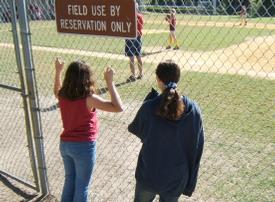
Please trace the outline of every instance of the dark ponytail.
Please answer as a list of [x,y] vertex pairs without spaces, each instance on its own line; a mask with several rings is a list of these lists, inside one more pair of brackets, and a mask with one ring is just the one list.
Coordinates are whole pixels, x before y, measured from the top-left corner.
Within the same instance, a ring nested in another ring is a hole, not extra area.
[[157,109],[156,114],[160,116],[169,120],[178,120],[182,115],[184,111],[184,104],[176,89],[180,76],[180,69],[178,65],[173,62],[169,61],[165,62],[163,62],[158,65],[156,72],[157,77],[165,84],[165,89],[162,94],[162,99],[160,104]]

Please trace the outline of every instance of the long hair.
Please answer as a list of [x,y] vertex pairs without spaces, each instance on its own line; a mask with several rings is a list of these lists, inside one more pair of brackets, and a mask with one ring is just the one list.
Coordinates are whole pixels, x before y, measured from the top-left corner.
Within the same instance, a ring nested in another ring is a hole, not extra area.
[[159,63],[156,70],[156,74],[159,79],[163,82],[166,88],[165,89],[162,94],[162,99],[159,106],[157,108],[156,114],[160,116],[169,120],[177,120],[182,116],[185,107],[183,102],[176,89],[177,85],[176,85],[178,82],[180,78],[180,70],[179,66],[175,63],[171,61],[167,61],[165,62]]
[[91,70],[90,69],[89,65],[82,61],[74,61],[68,66],[63,83],[58,95],[63,98],[69,99],[70,100],[74,100],[84,98],[94,93],[95,93],[95,82],[93,78],[93,74]]

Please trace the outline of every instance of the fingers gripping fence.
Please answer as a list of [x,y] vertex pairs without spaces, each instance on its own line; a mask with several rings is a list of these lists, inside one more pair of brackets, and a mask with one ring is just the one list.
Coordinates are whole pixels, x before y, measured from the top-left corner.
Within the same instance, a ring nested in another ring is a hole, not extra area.
[[[107,97],[103,73],[104,67],[112,65],[116,72],[115,81],[125,106],[125,111],[118,114],[99,112],[100,126],[97,153],[97,161],[89,196],[92,201],[133,201],[135,182],[134,176],[137,158],[141,144],[137,138],[127,132],[127,128],[145,97],[152,87],[157,88],[155,80],[155,70],[158,63],[165,60],[173,60],[181,66],[182,76],[177,88],[181,94],[187,95],[198,102],[202,109],[206,141],[196,190],[191,198],[181,197],[179,201],[272,201],[274,197],[274,150],[275,50],[275,5],[273,1],[264,0],[259,3],[253,1],[201,0],[197,1],[143,0],[137,1],[144,20],[143,34],[141,38],[142,48],[143,77],[132,82],[125,82],[131,75],[129,58],[125,56],[125,40],[117,38],[56,34],[54,0],[28,0],[26,4],[30,29],[31,46],[39,99],[39,110],[41,117],[46,162],[50,193],[59,199],[61,194],[64,177],[64,171],[58,148],[59,138],[62,128],[57,101],[52,92],[54,76],[54,59],[58,56],[62,57],[67,63],[79,59],[91,64],[101,96]],[[2,131],[1,138],[1,154],[1,168],[33,182],[31,166],[26,166],[29,156],[26,148],[27,138],[21,134],[20,140],[12,136],[24,130],[24,120],[14,124],[14,113],[23,117],[24,111],[18,105],[20,98],[17,92],[1,88],[1,108],[6,116],[0,119]],[[10,27],[9,9],[5,0],[1,4],[1,35],[5,36],[1,42],[1,84],[21,89],[16,68],[16,59],[13,54],[14,47]],[[175,31],[171,33],[166,16],[175,8]],[[139,75],[138,63],[135,59],[135,75]],[[14,147],[18,148],[18,157],[12,153]],[[16,163],[11,161],[13,155]],[[22,164],[21,159],[25,159]]]

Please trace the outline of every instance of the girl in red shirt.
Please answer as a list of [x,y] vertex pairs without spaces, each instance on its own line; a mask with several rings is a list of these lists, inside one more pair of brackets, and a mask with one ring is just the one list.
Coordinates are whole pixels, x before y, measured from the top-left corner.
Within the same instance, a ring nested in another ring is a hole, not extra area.
[[92,72],[90,69],[89,65],[82,61],[78,61],[72,62],[68,67],[62,84],[61,79],[61,75],[64,68],[64,62],[60,59],[56,59],[55,64],[55,71],[54,94],[58,98],[63,126],[64,130],[61,134],[60,147],[60,152],[63,160],[65,171],[65,181],[61,198],[61,202],[71,202],[75,201],[80,202],[87,202],[89,187],[96,157],[96,142],[98,131],[97,109],[110,112],[119,112],[123,111],[121,100],[113,82],[114,70],[108,67],[104,73],[104,77],[112,100],[106,100],[97,95],[96,96],[95,83]]

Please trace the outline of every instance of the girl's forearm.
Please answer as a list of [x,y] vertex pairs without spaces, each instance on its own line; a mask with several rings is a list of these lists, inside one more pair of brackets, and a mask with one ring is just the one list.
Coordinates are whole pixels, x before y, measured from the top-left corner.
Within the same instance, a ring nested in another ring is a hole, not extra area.
[[58,93],[61,87],[61,82],[62,84],[61,79],[61,71],[56,71],[55,74],[54,90],[54,93],[56,97],[58,97]]
[[114,105],[118,112],[119,111],[123,111],[123,108],[121,99],[113,82],[107,82],[107,84],[110,96],[111,96],[111,101],[113,105]]

